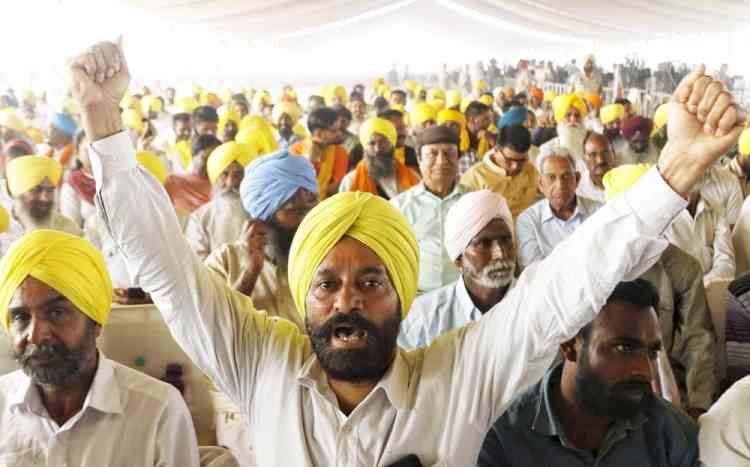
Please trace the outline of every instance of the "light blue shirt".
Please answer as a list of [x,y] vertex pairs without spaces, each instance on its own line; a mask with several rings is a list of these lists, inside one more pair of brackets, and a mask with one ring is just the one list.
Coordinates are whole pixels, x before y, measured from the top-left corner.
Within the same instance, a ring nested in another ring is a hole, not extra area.
[[[481,318],[482,314],[473,302],[467,290],[462,276],[454,282],[431,292],[417,297],[413,303],[407,318],[402,323],[398,343],[403,349],[411,349],[429,346],[434,339],[447,332],[464,326]],[[514,279],[507,290],[512,288],[515,283]]]
[[390,201],[407,219],[413,228],[419,245],[420,252],[419,275],[418,289],[423,292],[428,292],[455,281],[459,276],[460,272],[448,255],[444,245],[445,236],[444,221],[450,208],[454,205],[467,190],[461,185],[457,184],[449,195],[444,198],[440,198],[427,190],[423,182],[396,196]]
[[548,200],[544,199],[536,203],[523,212],[516,221],[516,236],[519,247],[518,260],[522,268],[528,267],[531,263],[546,258],[558,244],[567,238],[589,217],[603,204],[596,201],[577,196],[576,208],[569,220],[562,220],[555,215],[550,207]]

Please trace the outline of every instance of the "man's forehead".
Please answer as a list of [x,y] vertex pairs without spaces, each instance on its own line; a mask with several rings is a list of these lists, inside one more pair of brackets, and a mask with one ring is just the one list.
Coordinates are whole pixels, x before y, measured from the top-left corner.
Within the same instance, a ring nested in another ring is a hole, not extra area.
[[490,237],[495,237],[505,235],[510,235],[511,233],[510,229],[504,219],[498,217],[491,220],[473,239],[480,239]]
[[653,341],[658,339],[659,333],[659,327],[658,318],[653,307],[641,307],[618,300],[608,302],[594,321],[596,330],[608,339],[623,338],[630,338],[645,341]]
[[386,268],[383,262],[377,254],[369,247],[362,242],[349,236],[344,236],[331,250],[322,261],[316,272],[316,276],[336,275],[345,270],[354,270],[358,272],[364,271],[371,272],[386,272]]
[[454,151],[458,150],[458,145],[451,143],[432,143],[430,144],[424,144],[422,147],[423,150],[432,151]]
[[9,304],[9,308],[26,307],[28,308],[42,305],[51,301],[58,301],[58,299],[68,301],[68,299],[57,290],[45,283],[33,277],[29,276],[21,282],[12,296]]

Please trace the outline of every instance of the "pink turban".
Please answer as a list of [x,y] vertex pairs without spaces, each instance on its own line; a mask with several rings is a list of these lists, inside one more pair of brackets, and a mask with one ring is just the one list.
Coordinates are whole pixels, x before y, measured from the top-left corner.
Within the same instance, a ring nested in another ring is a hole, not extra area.
[[460,198],[458,202],[450,208],[445,220],[445,246],[449,256],[454,261],[461,256],[474,237],[494,219],[501,218],[513,233],[513,218],[505,197],[485,189],[466,194]]
[[650,136],[653,128],[653,121],[650,119],[638,116],[632,116],[622,122],[621,131],[624,138],[629,140],[639,132],[644,135]]

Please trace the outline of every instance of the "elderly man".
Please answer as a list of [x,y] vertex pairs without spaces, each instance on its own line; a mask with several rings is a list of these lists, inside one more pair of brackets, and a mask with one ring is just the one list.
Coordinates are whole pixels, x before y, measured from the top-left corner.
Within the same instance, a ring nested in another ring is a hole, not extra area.
[[339,191],[340,185],[348,169],[348,153],[339,143],[341,136],[338,125],[339,115],[335,110],[327,107],[319,107],[312,111],[308,117],[307,122],[310,137],[291,146],[289,152],[294,155],[306,157],[312,164],[317,174],[320,198],[324,199]]
[[70,115],[63,113],[55,113],[50,117],[48,129],[47,142],[50,148],[46,156],[57,160],[65,168],[71,160],[75,152],[75,147],[73,143],[74,136],[77,129],[77,125]]
[[165,184],[165,188],[175,207],[192,213],[197,209],[210,201],[212,192],[212,185],[207,173],[207,162],[211,153],[223,143],[210,133],[196,137],[191,149],[192,157],[190,172],[184,175],[173,174],[168,177]]
[[554,248],[575,230],[601,206],[599,202],[577,196],[576,191],[582,175],[576,170],[574,159],[565,148],[546,145],[541,152],[537,161],[540,173],[539,189],[545,198],[528,208],[517,219],[517,235],[519,247],[519,265],[523,268],[550,255]]
[[605,191],[603,183],[603,177],[613,167],[614,159],[614,153],[610,142],[607,137],[601,134],[588,132],[584,140],[584,152],[583,159],[587,170],[583,173],[576,192],[578,196],[603,203],[605,202]]
[[553,103],[554,118],[557,123],[557,137],[547,142],[543,145],[558,146],[566,148],[575,159],[576,163],[576,167],[579,172],[585,172],[585,165],[583,161],[583,142],[586,136],[587,131],[583,123],[583,118],[587,115],[588,109],[587,105],[580,96],[573,94],[566,94],[556,97]]
[[638,116],[633,116],[623,120],[621,131],[623,137],[627,142],[627,147],[622,151],[617,154],[619,158],[618,165],[625,164],[637,164],[642,163],[651,164],[655,164],[658,158],[659,154],[658,150],[650,139],[653,126],[653,120]]
[[360,140],[364,150],[364,157],[350,173],[345,176],[341,183],[340,192],[353,191],[375,194],[386,199],[391,199],[417,185],[420,181],[420,177],[411,169],[395,158],[395,152],[398,136],[395,126],[388,120],[377,117],[368,120],[362,127],[360,131]]
[[477,465],[483,467],[503,467],[541,465],[572,467],[588,465],[625,466],[636,465],[651,465],[680,467],[698,465],[697,425],[676,407],[652,393],[650,381],[658,363],[657,356],[662,347],[656,310],[659,300],[657,290],[645,280],[619,283],[595,320],[581,329],[576,337],[560,346],[565,361],[548,370],[543,380],[516,398],[505,413],[495,424],[485,439]]
[[11,244],[26,233],[41,229],[48,229],[62,231],[78,236],[82,236],[82,230],[76,223],[59,213],[55,208],[55,199],[62,175],[62,167],[58,161],[44,156],[22,156],[11,160],[6,167],[6,180],[8,192],[14,200],[10,213],[11,221],[8,231],[0,236],[0,254],[4,254],[8,251]]
[[239,188],[244,176],[245,168],[254,156],[251,147],[233,142],[225,143],[213,150],[207,161],[207,175],[214,189],[213,199],[196,209],[190,216],[185,229],[185,235],[193,250],[200,258],[205,259],[210,253],[223,244],[231,242],[240,237],[247,216],[240,202]]
[[619,144],[623,141],[621,131],[622,122],[625,117],[625,107],[620,104],[610,104],[601,108],[600,113],[600,118],[601,122],[604,127],[604,133],[613,145]]
[[[250,217],[244,224],[240,233],[233,239],[212,252],[205,262],[206,266],[221,276],[230,287],[250,297],[255,305],[272,316],[283,318],[295,324],[302,333],[305,329],[301,316],[296,310],[289,287],[287,266],[292,239],[303,218],[318,201],[315,170],[306,159],[292,156],[283,151],[257,160],[247,168],[248,174],[241,186],[243,205]],[[251,438],[244,418],[239,407],[215,388],[210,392],[214,403],[218,444],[229,448],[242,465],[255,465]]]
[[419,148],[419,160],[423,181],[390,201],[403,214],[413,227],[420,247],[419,290],[425,292],[441,287],[455,280],[458,276],[458,271],[444,249],[443,242],[446,226],[445,221],[447,213],[466,191],[458,182],[459,139],[451,129],[445,126],[433,126],[420,133]]
[[482,162],[473,167],[461,177],[461,183],[471,190],[487,189],[501,195],[506,199],[515,218],[531,205],[537,198],[537,191],[539,175],[537,170],[528,160],[528,152],[531,146],[531,136],[528,129],[521,125],[510,125],[500,129],[495,148],[483,157]]
[[595,59],[593,54],[588,54],[583,61],[583,70],[576,75],[573,79],[571,93],[577,93],[581,92],[588,94],[601,94],[603,85],[603,79],[596,67]]
[[[619,281],[639,276],[668,244],[659,236],[685,205],[685,197],[704,171],[738,139],[742,127],[730,95],[700,67],[683,80],[672,99],[679,104],[670,123],[671,141],[654,170],[623,197],[607,204],[548,258],[524,272],[513,290],[483,319],[435,341],[430,347],[406,353],[396,346],[400,323],[412,304],[417,289],[418,245],[407,220],[387,201],[367,193],[342,193],[321,203],[306,216],[293,240],[289,265],[290,287],[298,313],[305,316],[307,336],[301,335],[293,325],[256,311],[249,298],[231,289],[189,252],[164,193],[134,167],[132,144],[112,111],[130,83],[129,71],[120,46],[105,42],[68,61],[70,77],[96,160],[101,212],[128,262],[128,268],[152,296],[174,336],[197,366],[241,406],[258,446],[258,465],[356,465],[381,466],[418,461],[423,465],[469,465],[476,460],[482,437],[518,392],[539,379],[555,357],[556,346],[574,337],[578,329],[593,319]],[[706,125],[698,125],[697,111],[708,116]],[[145,222],[154,216],[164,222]]]
[[13,246],[0,263],[0,320],[11,339],[13,354],[21,369],[0,378],[0,448],[3,465],[18,466],[43,465],[93,467],[121,465],[149,467],[173,465],[198,467],[199,463],[197,441],[190,414],[181,395],[174,387],[107,359],[97,348],[96,341],[108,319],[112,297],[112,288],[102,256],[90,243],[73,235],[49,230],[39,230],[26,235]]
[[416,298],[408,315],[402,324],[398,342],[402,348],[411,349],[428,346],[441,335],[478,320],[502,300],[513,285],[516,260],[513,236],[513,219],[506,202],[502,197],[488,190],[480,190],[465,195],[451,207],[445,221],[445,248],[449,257],[461,272],[461,276],[452,283]]

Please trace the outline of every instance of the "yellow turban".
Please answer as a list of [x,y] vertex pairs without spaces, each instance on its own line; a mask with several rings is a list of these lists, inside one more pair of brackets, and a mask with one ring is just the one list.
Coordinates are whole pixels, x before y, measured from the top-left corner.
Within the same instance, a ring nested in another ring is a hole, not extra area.
[[299,106],[295,103],[291,102],[283,102],[275,105],[273,109],[272,115],[272,119],[274,124],[278,125],[279,120],[284,114],[289,115],[294,123],[298,121],[301,114],[301,110]]
[[50,180],[54,186],[58,186],[62,175],[62,166],[57,160],[44,156],[31,155],[14,158],[6,165],[6,174],[8,186],[11,195],[15,197],[25,193],[37,187],[46,179]]
[[7,231],[9,226],[10,218],[9,220],[9,215],[6,209],[1,206],[0,207],[0,233],[3,233]]
[[45,141],[44,135],[40,129],[34,128],[28,128],[25,132],[27,136],[33,143],[38,144],[43,144]]
[[470,98],[463,98],[461,102],[460,107],[459,109],[461,113],[464,113],[468,107],[474,100]]
[[219,177],[227,167],[236,161],[245,168],[258,154],[252,146],[235,142],[228,142],[219,146],[213,150],[207,161],[207,170],[209,179],[214,185]]
[[382,77],[378,77],[373,80],[372,85],[373,88],[376,89],[381,85],[385,83],[385,79]]
[[324,97],[327,106],[332,106],[334,105],[333,101],[334,97],[338,97],[341,105],[346,105],[347,101],[347,91],[343,86],[339,85],[334,85],[336,86],[331,86],[326,89]]
[[376,90],[377,94],[381,97],[385,97],[390,95],[391,91],[391,89],[389,85],[385,84],[381,84]]
[[442,125],[448,122],[454,122],[459,123],[461,127],[460,138],[460,150],[465,151],[469,148],[470,142],[468,131],[466,128],[466,120],[464,115],[457,111],[449,109],[444,109],[437,113],[437,124]]
[[[278,144],[273,134],[273,129],[267,121],[262,116],[256,115],[247,115],[240,121],[240,131],[249,128],[256,129],[260,131],[266,141],[265,144],[268,148],[268,152],[272,152],[278,150]],[[237,140],[237,142],[243,142],[238,140]]]
[[20,133],[24,133],[24,125],[22,120],[15,113],[12,109],[4,109],[0,111],[0,127],[5,127]]
[[176,105],[178,109],[182,112],[191,114],[199,105],[198,101],[194,97],[190,96],[181,96],[176,99]]
[[625,115],[625,107],[621,104],[612,104],[602,107],[600,114],[600,119],[603,124],[608,124],[613,122],[617,120],[622,120]]
[[434,108],[429,104],[425,103],[419,103],[413,106],[411,113],[411,120],[412,124],[416,125],[420,125],[429,120],[436,121],[436,112]]
[[750,129],[745,129],[742,133],[739,140],[739,151],[741,155],[746,156],[750,155]]
[[558,96],[557,92],[553,90],[549,90],[545,92],[544,93],[543,101],[553,102]]
[[158,180],[163,185],[164,185],[168,175],[168,171],[165,163],[157,156],[151,152],[145,151],[139,151],[136,155],[137,162],[142,166]]
[[511,98],[515,96],[515,90],[512,86],[508,85],[503,88],[503,92],[504,94],[507,98]]
[[253,102],[253,107],[256,111],[260,111],[262,107],[267,106],[272,106],[272,98],[270,94],[267,90],[261,90],[254,95]]
[[137,111],[138,113],[143,114],[143,109],[141,101],[137,98],[129,95],[127,95],[120,101],[120,108],[123,110],[132,109]]
[[408,79],[409,80],[405,80],[403,84],[405,89],[410,90],[408,91],[414,92],[415,89],[417,85],[415,81]]
[[575,94],[564,94],[557,97],[552,103],[555,119],[557,123],[561,123],[565,119],[565,115],[572,106],[578,109],[582,118],[585,117],[588,112],[586,104],[581,97]]
[[122,114],[123,125],[128,128],[134,131],[140,135],[144,132],[145,126],[142,114],[133,109],[126,109]]
[[172,155],[177,157],[179,162],[183,169],[187,169],[192,159],[192,149],[190,145],[189,141],[178,141],[173,147]]
[[429,101],[429,104],[437,111],[443,110],[445,107],[445,103],[443,99],[435,99]]
[[388,120],[377,117],[373,117],[364,122],[360,129],[359,135],[361,143],[365,148],[368,144],[371,136],[376,133],[382,135],[388,139],[392,146],[396,145],[398,135],[395,126]]
[[479,80],[475,82],[474,87],[475,90],[480,93],[486,91],[489,87],[489,85],[485,82],[487,81]]
[[274,151],[269,144],[267,139],[262,132],[256,127],[251,127],[249,126],[239,131],[235,138],[235,142],[244,145],[249,146],[254,153],[258,156],[268,154]]
[[156,97],[152,95],[147,95],[142,100],[142,105],[146,112],[153,112],[160,113],[163,109],[163,105],[161,100]]
[[345,192],[333,196],[322,202],[307,215],[299,227],[293,241],[289,257],[289,284],[295,304],[299,313],[304,316],[306,298],[313,278],[322,261],[344,236],[354,238],[371,249],[383,262],[400,300],[402,316],[406,316],[416,294],[418,278],[419,248],[412,227],[399,211],[383,198],[365,192]]
[[446,95],[446,106],[449,108],[457,107],[461,105],[462,101],[462,96],[460,91],[456,90],[450,90]]
[[427,96],[427,101],[431,101],[439,99],[445,102],[446,98],[446,94],[445,93],[442,89],[438,88],[433,88],[428,91]]
[[240,119],[239,115],[235,111],[231,109],[227,109],[219,115],[219,119],[217,127],[219,135],[223,135],[226,124],[230,121],[234,122],[238,130],[240,125]]
[[479,97],[478,101],[486,105],[491,107],[493,104],[493,97],[487,94],[485,94],[480,97]]
[[607,172],[603,178],[603,182],[605,189],[605,196],[607,201],[613,199],[623,193],[634,184],[651,168],[651,164],[625,164],[617,167]]
[[658,131],[658,130],[666,125],[668,120],[669,108],[669,104],[661,104],[656,110],[654,116],[654,132]]
[[103,256],[91,243],[77,236],[55,230],[36,230],[25,235],[13,244],[0,263],[0,320],[7,331],[9,326],[8,306],[16,290],[25,279],[30,276],[46,284],[61,294],[87,316],[100,325],[105,325],[108,319],[112,302],[112,285]]
[[211,106],[217,108],[221,106],[222,102],[218,95],[212,92],[204,91],[200,97],[200,104],[204,106]]

